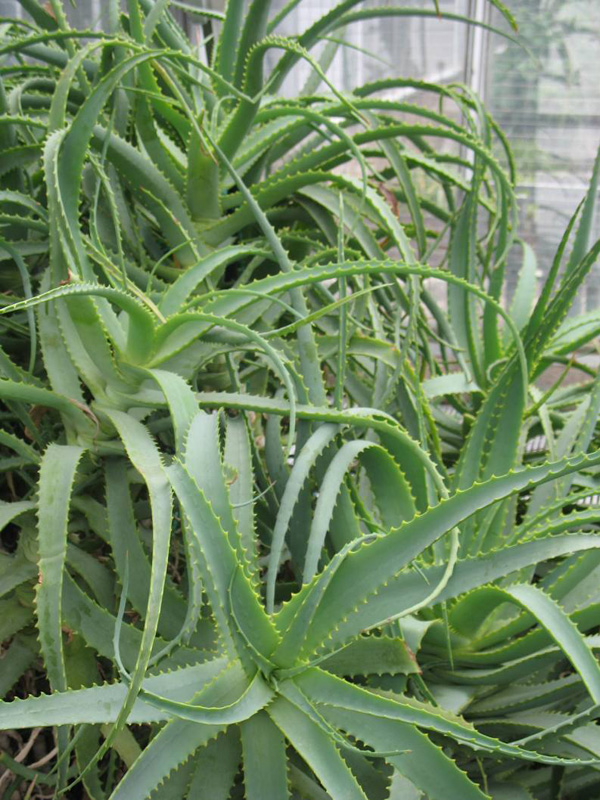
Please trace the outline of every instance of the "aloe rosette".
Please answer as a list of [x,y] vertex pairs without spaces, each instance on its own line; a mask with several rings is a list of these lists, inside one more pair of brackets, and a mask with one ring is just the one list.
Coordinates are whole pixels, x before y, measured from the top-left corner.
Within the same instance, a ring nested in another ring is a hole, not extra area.
[[[70,793],[81,780],[90,798],[123,798],[479,798],[554,797],[562,782],[581,799],[597,788],[596,714],[599,698],[596,581],[599,514],[585,502],[594,494],[599,455],[594,448],[600,396],[598,379],[541,390],[535,382],[552,365],[576,361],[598,332],[597,314],[568,318],[571,303],[598,256],[598,245],[589,246],[599,166],[536,300],[534,255],[517,237],[512,161],[501,131],[468,89],[397,79],[339,93],[325,74],[338,42],[329,40],[320,58],[312,48],[346,26],[377,15],[436,15],[440,9],[366,8],[345,1],[296,37],[278,37],[277,24],[296,2],[273,18],[267,1],[229,2],[225,13],[202,11],[205,52],[192,48],[162,2],[129,0],[126,15],[111,3],[109,32],[72,31],[57,0],[48,7],[22,0],[33,21],[8,24],[2,47],[14,57],[2,76],[2,253],[16,267],[3,304],[0,394],[6,410],[3,523],[19,537],[0,562],[6,648],[1,728],[54,726],[58,756],[48,769],[33,770],[4,753],[2,762],[22,781]],[[503,294],[507,254],[515,247],[524,251],[519,294],[506,310]],[[303,96],[283,100],[276,91],[300,60],[314,70]],[[388,97],[407,85],[440,99],[441,112]],[[23,697],[21,676],[38,667],[40,696]],[[547,462],[525,447],[540,432],[546,438]],[[428,288],[434,280],[446,287],[447,311]],[[264,56],[275,49],[281,56],[267,75]]]

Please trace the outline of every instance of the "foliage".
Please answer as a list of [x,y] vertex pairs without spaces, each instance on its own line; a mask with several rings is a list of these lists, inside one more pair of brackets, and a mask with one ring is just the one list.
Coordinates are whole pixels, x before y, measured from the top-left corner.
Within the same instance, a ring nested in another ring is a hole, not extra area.
[[[341,96],[325,77],[332,50],[309,55],[325,37],[373,15],[438,14],[438,9],[362,8],[347,0],[293,39],[277,37],[278,18],[271,17],[268,0],[230,0],[225,15],[203,11],[203,59],[168,14],[168,2],[128,0],[128,15],[110,2],[110,32],[70,31],[61,3],[21,0],[33,23],[14,20],[3,26],[1,193],[3,307],[0,370],[4,550],[0,555],[3,657],[0,726],[5,730],[54,726],[57,754],[36,770],[4,752],[5,792],[38,790],[116,800],[187,798],[429,798],[557,798],[568,781],[569,798],[594,797],[600,782],[598,629],[599,510],[588,502],[597,489],[599,378],[578,356],[598,336],[599,314],[569,318],[569,307],[600,251],[589,241],[600,163],[538,297],[535,256],[517,237],[511,154],[494,122],[467,88],[390,79]],[[512,247],[524,250],[518,291],[508,311],[503,307],[504,263]],[[277,93],[284,77],[303,59],[315,74],[301,96],[286,100]],[[540,378],[557,365],[580,369],[583,382],[541,390]],[[439,100],[440,110],[392,98],[406,86]],[[264,55],[275,48],[281,57],[266,75]],[[543,433],[546,450],[531,449]]]

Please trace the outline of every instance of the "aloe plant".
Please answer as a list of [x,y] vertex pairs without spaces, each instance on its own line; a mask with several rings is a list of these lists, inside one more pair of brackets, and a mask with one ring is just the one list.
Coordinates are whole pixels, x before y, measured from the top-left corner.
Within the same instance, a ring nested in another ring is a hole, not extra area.
[[[2,251],[8,264],[3,305],[0,397],[4,403],[3,522],[13,549],[0,555],[0,588],[4,609],[1,729],[53,727],[58,752],[45,768],[33,769],[5,752],[0,758],[14,776],[9,792],[32,782],[59,795],[84,790],[94,798],[414,798],[556,797],[567,780],[570,797],[592,796],[598,784],[595,718],[599,701],[596,581],[599,513],[586,500],[593,495],[600,456],[594,448],[600,389],[595,373],[580,385],[539,389],[538,378],[555,363],[592,371],[576,359],[598,333],[598,316],[567,317],[571,303],[599,253],[589,239],[600,165],[537,297],[534,255],[518,238],[510,148],[482,105],[466,88],[392,79],[342,94],[326,78],[332,41],[319,62],[310,51],[329,34],[375,15],[436,15],[440,9],[368,8],[345,1],[293,39],[277,37],[277,24],[297,3],[272,16],[266,0],[229,1],[225,14],[202,11],[205,53],[198,54],[168,14],[167,3],[129,0],[126,15],[111,2],[109,32],[70,31],[62,5],[21,0],[34,23],[11,22],[3,30],[3,52],[13,57],[2,73]],[[505,257],[514,246],[525,252],[518,293],[508,310],[503,297]],[[276,91],[300,60],[309,61],[314,75],[302,96],[285,100]],[[439,98],[441,111],[380,97],[381,92],[407,86]],[[543,433],[548,459],[526,447]],[[267,75],[263,56],[274,48],[282,55]],[[447,287],[445,305],[429,289],[432,279]]]

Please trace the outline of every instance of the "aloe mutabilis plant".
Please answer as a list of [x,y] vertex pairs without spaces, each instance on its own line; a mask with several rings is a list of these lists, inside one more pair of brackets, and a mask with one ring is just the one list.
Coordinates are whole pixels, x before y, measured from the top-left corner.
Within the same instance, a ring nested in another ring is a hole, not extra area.
[[[518,297],[507,312],[502,305],[506,255],[518,243],[510,152],[494,122],[467,89],[401,80],[382,81],[343,96],[326,79],[332,43],[319,63],[310,49],[338,29],[378,14],[435,16],[437,9],[369,8],[345,1],[295,38],[279,38],[266,1],[230,2],[224,16],[203,10],[221,29],[202,60],[167,13],[167,3],[129,0],[127,16],[112,2],[108,34],[70,31],[61,5],[21,2],[35,24],[14,21],[4,29],[3,116],[2,249],[17,269],[5,305],[0,395],[7,409],[1,443],[9,451],[3,520],[20,533],[14,554],[2,553],[2,600],[7,614],[4,695],[34,663],[43,666],[48,692],[0,705],[1,728],[56,726],[57,757],[51,769],[34,771],[3,754],[18,783],[28,779],[61,793],[81,781],[92,798],[267,798],[490,797],[554,797],[562,780],[575,798],[597,789],[595,718],[600,696],[596,629],[597,511],[585,506],[600,458],[593,448],[600,395],[597,377],[573,388],[539,391],[534,382],[553,363],[570,362],[598,333],[598,314],[566,319],[571,302],[597,257],[598,244],[588,249],[599,168],[536,302],[534,260],[526,247]],[[437,96],[447,114],[378,96],[378,92],[407,85]],[[284,101],[276,91],[299,60],[309,61],[315,74],[301,97]],[[528,456],[525,442],[543,431],[551,460]],[[448,285],[447,314],[426,288],[431,277]],[[263,75],[264,54],[275,47],[283,54],[270,74]],[[359,180],[338,168],[356,164]]]

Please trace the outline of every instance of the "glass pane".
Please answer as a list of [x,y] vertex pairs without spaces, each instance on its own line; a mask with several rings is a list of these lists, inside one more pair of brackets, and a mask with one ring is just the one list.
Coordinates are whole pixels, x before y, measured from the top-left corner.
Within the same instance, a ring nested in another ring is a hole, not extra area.
[[[535,247],[541,270],[546,273],[566,224],[585,192],[600,138],[600,4],[595,0],[521,0],[514,8],[519,24],[519,32],[528,50],[496,37],[491,40],[488,52],[486,99],[492,113],[506,132],[515,152],[521,198],[522,236]],[[578,298],[574,312],[597,308],[600,302],[600,273],[597,265],[587,284],[587,290]],[[600,236],[600,218],[596,218],[596,230]]]

